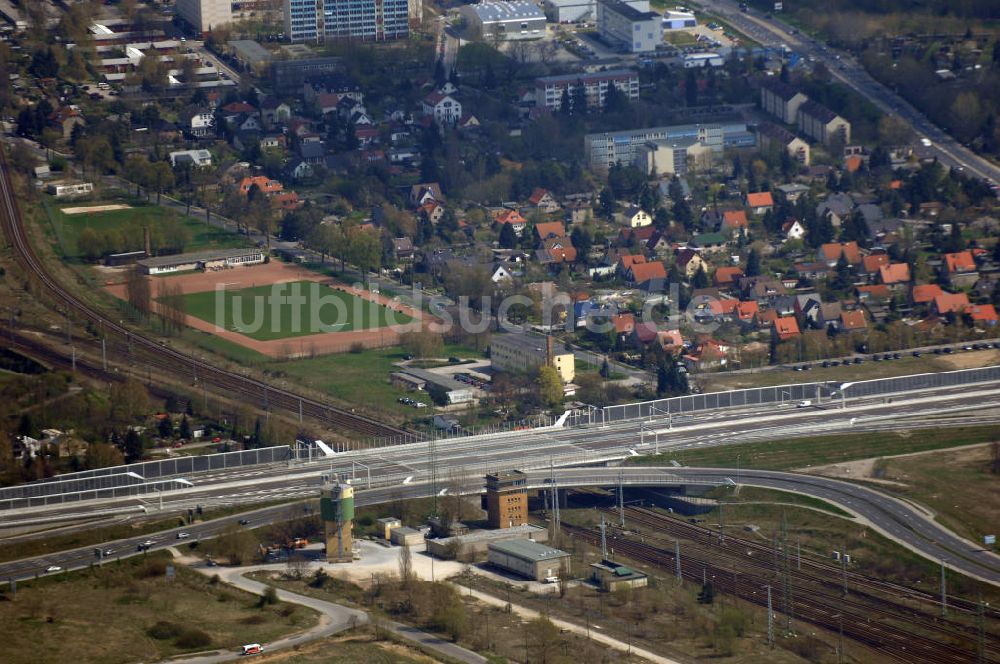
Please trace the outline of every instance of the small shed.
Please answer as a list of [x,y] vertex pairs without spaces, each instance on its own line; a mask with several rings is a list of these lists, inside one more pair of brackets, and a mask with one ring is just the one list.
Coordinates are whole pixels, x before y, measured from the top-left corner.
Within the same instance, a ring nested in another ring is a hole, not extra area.
[[377,520],[380,530],[383,534],[383,538],[387,541],[391,541],[391,531],[402,526],[401,522],[398,518],[392,517],[385,517]]
[[424,536],[422,532],[418,530],[403,526],[392,528],[390,532],[390,539],[391,543],[401,546],[411,546],[418,545],[424,542]]

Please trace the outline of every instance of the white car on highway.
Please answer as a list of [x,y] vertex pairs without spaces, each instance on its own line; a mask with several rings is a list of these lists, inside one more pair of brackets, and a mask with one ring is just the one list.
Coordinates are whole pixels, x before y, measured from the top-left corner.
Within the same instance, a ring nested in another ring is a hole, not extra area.
[[52,573],[62,571],[62,567],[55,565],[51,565],[47,567],[45,571],[48,573]]
[[924,137],[920,139],[921,144],[925,147],[932,147],[932,143],[930,139]]

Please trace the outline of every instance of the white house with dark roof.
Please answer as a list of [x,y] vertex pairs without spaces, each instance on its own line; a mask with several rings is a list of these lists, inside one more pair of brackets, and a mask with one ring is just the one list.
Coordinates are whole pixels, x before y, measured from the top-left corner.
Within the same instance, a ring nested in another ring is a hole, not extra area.
[[844,144],[849,143],[851,138],[851,126],[849,122],[824,106],[814,101],[810,100],[800,106],[798,112],[798,123],[800,131],[812,139],[825,145],[829,145],[836,141],[840,141]]
[[462,118],[462,106],[460,102],[449,94],[436,91],[426,96],[422,102],[422,110],[424,115],[432,117],[435,123],[440,126],[453,126]]

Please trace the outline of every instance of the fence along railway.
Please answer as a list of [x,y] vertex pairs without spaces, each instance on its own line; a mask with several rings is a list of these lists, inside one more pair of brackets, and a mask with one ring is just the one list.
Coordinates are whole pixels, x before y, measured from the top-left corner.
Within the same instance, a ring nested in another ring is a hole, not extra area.
[[319,421],[332,428],[344,428],[366,436],[397,437],[402,440],[414,440],[414,434],[362,414],[349,411],[288,390],[271,386],[264,382],[236,372],[226,370],[136,333],[104,315],[85,301],[66,291],[48,271],[35,252],[25,231],[18,201],[14,193],[5,151],[0,149],[0,219],[3,231],[23,268],[58,302],[93,326],[110,346],[109,351],[135,358],[159,374],[168,374],[180,380],[208,386],[230,398],[264,410],[280,410]]

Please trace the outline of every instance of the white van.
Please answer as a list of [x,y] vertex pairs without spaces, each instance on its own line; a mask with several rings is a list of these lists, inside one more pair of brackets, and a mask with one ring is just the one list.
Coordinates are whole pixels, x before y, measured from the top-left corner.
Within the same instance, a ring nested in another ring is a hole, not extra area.
[[257,643],[251,643],[253,644],[242,645],[242,656],[258,654],[262,653],[264,649],[263,646]]

